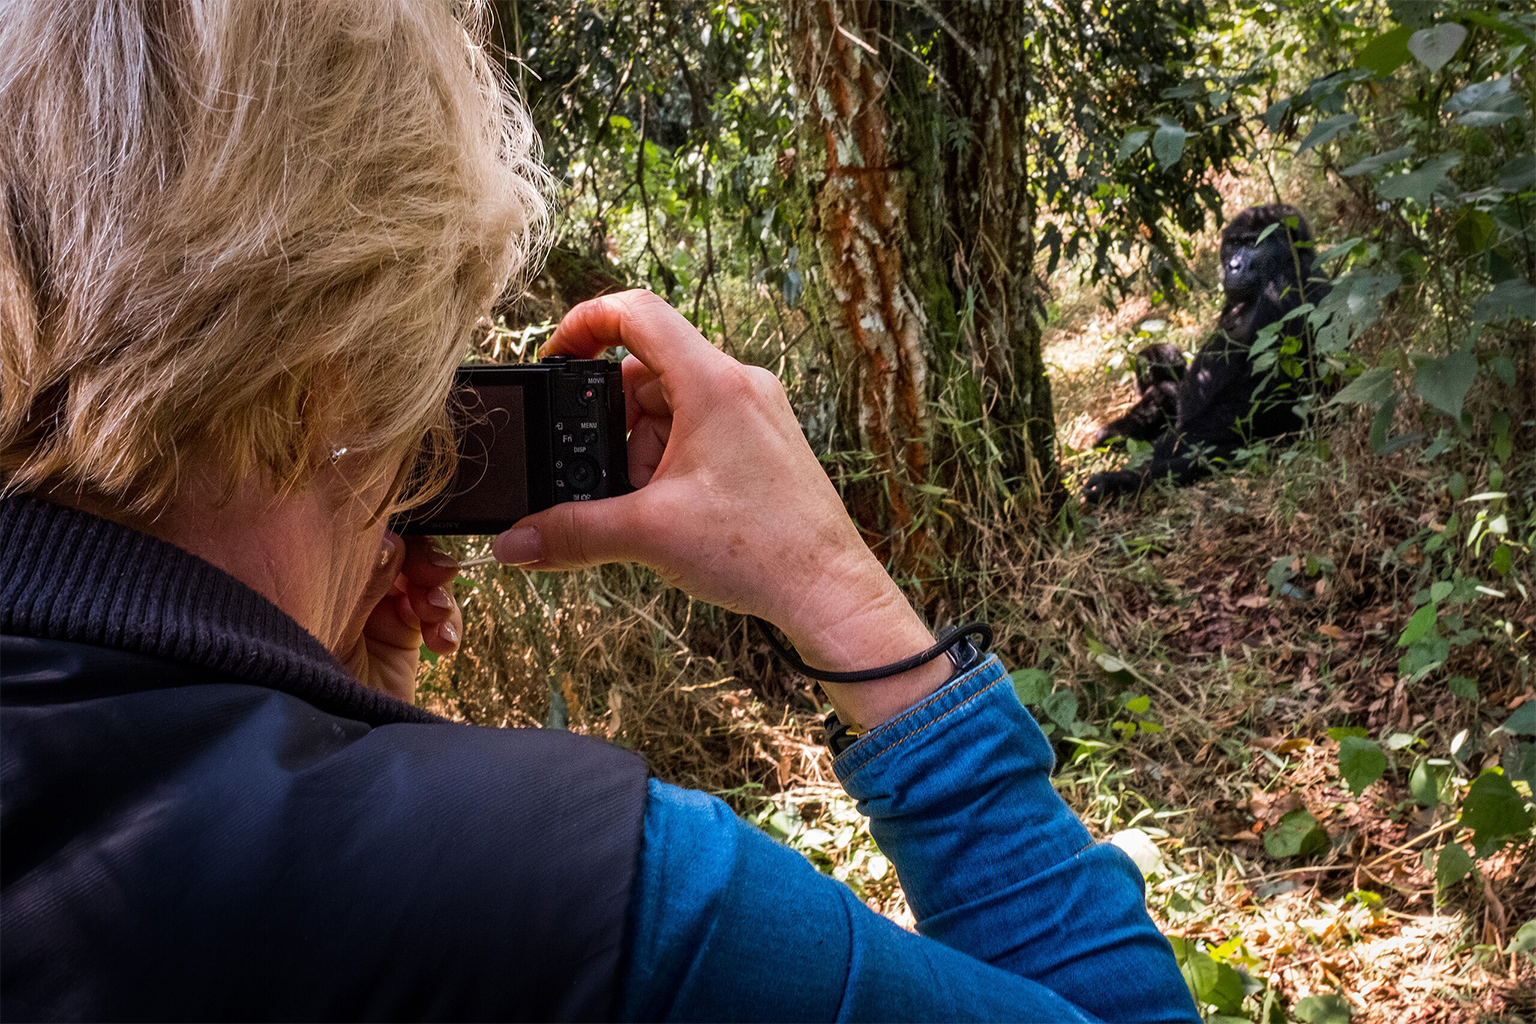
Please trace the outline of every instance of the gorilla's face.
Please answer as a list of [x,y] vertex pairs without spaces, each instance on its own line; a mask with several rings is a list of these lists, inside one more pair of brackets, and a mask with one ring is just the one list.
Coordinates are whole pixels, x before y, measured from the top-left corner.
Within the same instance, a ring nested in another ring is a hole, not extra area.
[[1242,300],[1257,294],[1273,281],[1284,291],[1286,285],[1295,286],[1299,279],[1305,278],[1310,261],[1310,247],[1304,251],[1293,249],[1293,239],[1310,245],[1311,231],[1294,207],[1276,205],[1250,208],[1234,219],[1222,233],[1221,258],[1224,290],[1230,300]]
[[1221,252],[1224,291],[1231,299],[1244,299],[1258,292],[1270,281],[1294,279],[1296,272],[1289,242],[1283,230],[1278,228],[1261,241],[1255,236],[1243,232],[1231,238],[1232,232],[1224,233]]

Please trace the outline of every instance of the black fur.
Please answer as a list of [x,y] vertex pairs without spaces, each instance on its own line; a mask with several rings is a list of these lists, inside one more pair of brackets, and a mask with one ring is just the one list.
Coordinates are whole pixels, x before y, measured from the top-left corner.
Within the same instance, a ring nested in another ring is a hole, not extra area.
[[1183,355],[1175,345],[1160,343],[1145,348],[1136,354],[1134,361],[1135,376],[1140,399],[1134,407],[1122,416],[1103,426],[1093,440],[1094,447],[1128,439],[1151,441],[1173,426],[1176,418],[1176,399],[1179,381],[1184,377],[1185,367]]
[[[1155,481],[1167,478],[1182,485],[1210,473],[1212,461],[1226,458],[1252,439],[1278,436],[1302,428],[1303,422],[1294,410],[1309,374],[1295,380],[1275,368],[1255,373],[1250,350],[1260,331],[1306,302],[1316,303],[1330,290],[1326,281],[1313,280],[1315,256],[1312,231],[1299,211],[1286,204],[1247,208],[1222,233],[1221,258],[1226,301],[1212,338],[1201,348],[1173,392],[1171,425],[1148,437],[1145,432],[1156,422],[1169,423],[1166,393],[1144,390],[1142,402],[1127,415],[1103,428],[1122,436],[1154,441],[1152,457],[1146,468],[1094,474],[1083,490],[1084,499],[1097,502],[1118,494],[1136,492]],[[1286,322],[1286,335],[1301,339],[1301,363],[1310,363],[1310,340],[1306,335],[1305,315]],[[1258,238],[1274,224],[1261,243]]]

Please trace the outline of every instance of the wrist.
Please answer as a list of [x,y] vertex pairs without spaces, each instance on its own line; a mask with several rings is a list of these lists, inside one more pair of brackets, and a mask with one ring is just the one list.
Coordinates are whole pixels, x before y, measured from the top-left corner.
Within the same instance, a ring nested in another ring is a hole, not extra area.
[[[920,653],[934,644],[934,636],[891,580],[870,557],[878,576],[819,588],[814,601],[808,601],[797,621],[779,625],[805,663],[815,668],[835,672],[868,670]],[[861,683],[821,683],[840,720],[857,732],[868,731],[918,703],[946,684],[954,669],[949,657],[942,656],[899,675]]]

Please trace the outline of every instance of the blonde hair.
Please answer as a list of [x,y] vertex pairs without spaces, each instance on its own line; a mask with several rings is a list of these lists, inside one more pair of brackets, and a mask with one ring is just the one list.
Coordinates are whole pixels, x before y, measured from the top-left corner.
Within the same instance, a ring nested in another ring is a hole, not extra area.
[[10,0],[0,21],[0,468],[3,492],[62,488],[104,496],[135,512],[153,512],[185,485],[190,461],[218,466],[227,487],[260,472],[280,491],[304,485],[321,463],[315,454],[341,448],[402,490],[399,468],[429,435],[425,492],[446,475],[446,394],[473,327],[499,293],[541,254],[547,226],[546,179],[532,126],[480,44],[480,6],[433,0],[107,0],[89,4]]

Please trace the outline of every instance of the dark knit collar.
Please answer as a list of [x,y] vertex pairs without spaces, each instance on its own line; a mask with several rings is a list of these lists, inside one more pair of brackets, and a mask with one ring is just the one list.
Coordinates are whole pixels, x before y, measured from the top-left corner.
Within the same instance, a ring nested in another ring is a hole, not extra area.
[[378,725],[393,722],[441,722],[439,717],[360,685],[319,641],[267,599],[228,574],[183,549],[94,515],[27,496],[11,495],[0,500],[0,634],[76,642],[134,652],[209,670],[209,681],[238,681],[285,691],[328,712]]

